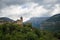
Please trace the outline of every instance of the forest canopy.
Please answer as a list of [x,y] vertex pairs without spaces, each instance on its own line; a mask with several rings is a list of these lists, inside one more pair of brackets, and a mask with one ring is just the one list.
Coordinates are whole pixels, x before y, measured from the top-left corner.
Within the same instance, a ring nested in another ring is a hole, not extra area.
[[19,25],[11,23],[4,23],[6,24],[1,24],[0,27],[0,40],[56,40],[60,39],[60,32],[56,33],[57,32],[53,33],[55,32],[51,32],[43,30],[42,30],[35,28],[33,28],[31,24],[24,24],[22,28],[20,25]]

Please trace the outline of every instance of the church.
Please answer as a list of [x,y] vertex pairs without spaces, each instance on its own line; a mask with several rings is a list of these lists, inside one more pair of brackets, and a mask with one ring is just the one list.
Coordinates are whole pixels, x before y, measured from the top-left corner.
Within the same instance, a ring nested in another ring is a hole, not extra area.
[[21,18],[13,23],[23,26],[23,17],[20,17]]
[[0,24],[11,23],[16,24],[22,26],[23,26],[23,17],[20,17],[19,21],[18,19],[15,21],[10,21],[0,20]]

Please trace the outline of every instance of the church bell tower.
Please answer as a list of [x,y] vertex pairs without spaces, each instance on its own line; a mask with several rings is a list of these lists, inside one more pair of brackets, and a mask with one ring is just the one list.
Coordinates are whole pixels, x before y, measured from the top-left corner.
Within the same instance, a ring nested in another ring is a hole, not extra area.
[[23,22],[23,17],[21,15],[20,20],[21,18],[21,22]]

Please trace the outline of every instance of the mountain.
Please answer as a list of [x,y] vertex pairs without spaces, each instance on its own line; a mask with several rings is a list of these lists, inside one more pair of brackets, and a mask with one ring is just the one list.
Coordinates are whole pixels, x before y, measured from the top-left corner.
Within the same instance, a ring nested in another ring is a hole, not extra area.
[[8,22],[12,22],[15,21],[11,19],[6,17],[0,17],[0,22],[1,20],[4,21]]
[[60,21],[60,14],[57,14],[51,17],[47,20],[45,21],[52,22]]
[[54,32],[59,31],[60,31],[60,14],[57,14],[51,17],[41,24],[41,29],[45,30],[56,31]]
[[32,18],[26,22],[31,22],[33,27],[40,28],[40,24],[45,21],[45,20],[49,18],[50,17],[34,17]]

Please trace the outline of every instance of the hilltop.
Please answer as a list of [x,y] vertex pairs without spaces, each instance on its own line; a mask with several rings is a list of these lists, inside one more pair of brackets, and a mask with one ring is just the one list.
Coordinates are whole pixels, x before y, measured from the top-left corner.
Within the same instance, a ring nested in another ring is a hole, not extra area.
[[12,22],[15,21],[7,17],[0,17],[0,21]]
[[60,31],[60,14],[57,14],[51,17],[41,24],[41,28],[44,30],[48,30],[57,32]]

